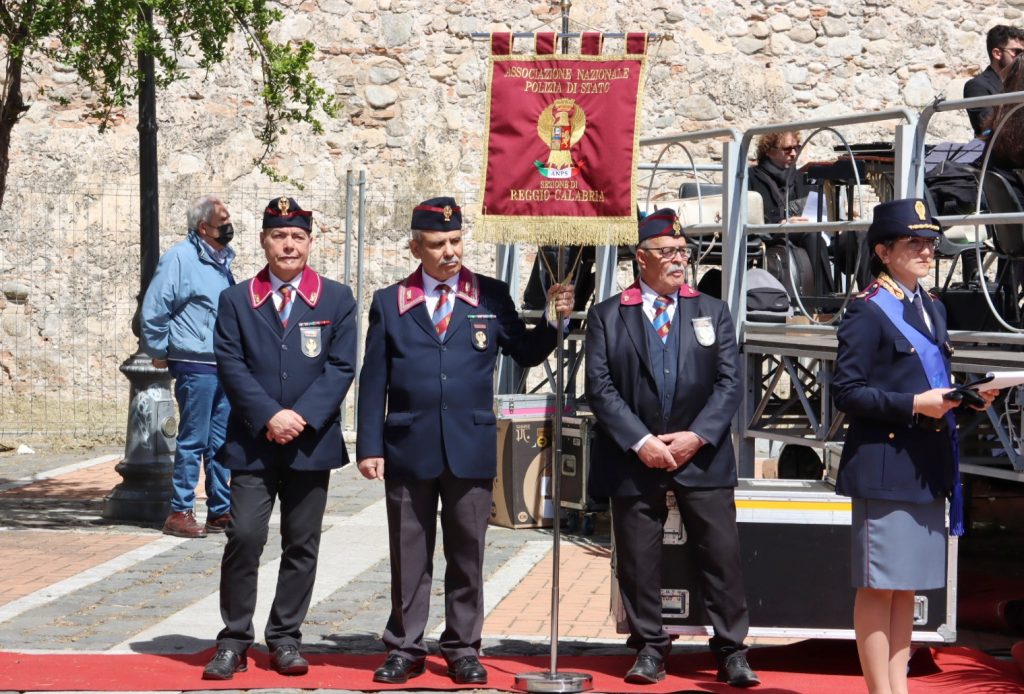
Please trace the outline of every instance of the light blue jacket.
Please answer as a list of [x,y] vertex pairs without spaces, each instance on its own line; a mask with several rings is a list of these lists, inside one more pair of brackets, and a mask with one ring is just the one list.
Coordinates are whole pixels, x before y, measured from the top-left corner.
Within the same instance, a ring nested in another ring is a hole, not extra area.
[[[220,293],[232,284],[228,276],[213,259],[194,231],[190,231],[186,238],[173,246],[161,257],[155,274],[146,292],[141,311],[141,338],[143,351],[154,358],[175,361],[216,364],[213,347],[213,335]],[[228,266],[235,254],[229,248]]]

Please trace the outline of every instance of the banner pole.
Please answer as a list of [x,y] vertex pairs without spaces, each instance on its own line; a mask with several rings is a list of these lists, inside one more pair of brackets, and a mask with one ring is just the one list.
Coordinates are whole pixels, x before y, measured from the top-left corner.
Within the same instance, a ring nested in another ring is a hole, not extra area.
[[[560,536],[562,429],[565,394],[564,336],[561,319],[555,314],[555,320],[558,337],[555,352],[556,367],[555,378],[555,404],[553,420],[551,469],[553,516],[552,580],[550,630],[550,670],[546,673],[538,672],[518,674],[515,678],[515,687],[530,692],[545,692],[578,693],[592,689],[592,676],[586,673],[572,672],[557,672],[560,586]],[[562,53],[566,55],[569,51],[569,13],[571,9],[571,0],[559,0],[562,22]],[[566,253],[564,245],[559,243],[556,268],[556,282],[561,285],[566,279]],[[543,248],[539,247],[537,252],[544,253]]]

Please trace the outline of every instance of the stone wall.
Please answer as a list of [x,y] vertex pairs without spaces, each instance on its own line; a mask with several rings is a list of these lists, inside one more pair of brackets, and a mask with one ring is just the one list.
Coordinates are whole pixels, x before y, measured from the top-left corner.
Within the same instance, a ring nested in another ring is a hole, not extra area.
[[[551,29],[559,24],[557,2],[505,3],[459,0],[437,3],[397,0],[283,0],[286,17],[275,30],[279,40],[311,39],[319,48],[315,71],[342,109],[319,136],[304,125],[290,126],[272,162],[280,172],[307,186],[295,196],[313,202],[322,239],[318,263],[337,278],[343,265],[345,176],[348,170],[364,170],[367,182],[367,293],[410,269],[403,247],[410,205],[423,198],[451,192],[469,209],[479,194],[487,44],[467,38],[472,31]],[[642,120],[644,136],[731,126],[741,129],[776,122],[901,107],[919,111],[937,97],[959,97],[964,82],[985,62],[984,31],[995,23],[1020,23],[1024,1],[904,0],[890,1],[722,0],[704,3],[580,1],[571,8],[575,28],[654,31],[671,37],[653,47]],[[42,68],[25,78],[30,90],[48,89],[69,103],[36,99],[14,133],[9,190],[0,225],[0,432],[36,427],[11,406],[12,401],[123,402],[127,388],[115,368],[135,344],[127,328],[134,306],[138,268],[137,121],[134,106],[117,113],[104,133],[87,114],[94,98],[67,70]],[[236,216],[242,268],[253,269],[262,262],[254,241],[264,201],[293,188],[271,183],[253,166],[261,108],[256,96],[259,75],[236,44],[229,62],[164,89],[158,98],[163,248],[181,236],[185,200],[207,191],[220,191]],[[937,117],[931,132],[933,139],[968,140],[967,118],[960,113]],[[843,129],[848,141],[892,140],[891,123]],[[491,250],[481,245],[470,248],[469,264],[488,271],[494,266]],[[832,135],[815,140],[806,157],[831,157]],[[715,158],[716,150],[692,147],[698,159]],[[32,418],[52,422],[53,417],[37,408]],[[621,42],[607,41],[606,52],[621,50]]]

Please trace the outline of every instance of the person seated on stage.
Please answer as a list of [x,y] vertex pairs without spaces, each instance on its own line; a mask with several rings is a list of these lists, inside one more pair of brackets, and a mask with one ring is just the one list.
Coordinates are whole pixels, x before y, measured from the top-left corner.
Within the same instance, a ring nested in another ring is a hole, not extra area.
[[[986,34],[986,48],[991,63],[986,69],[965,83],[963,91],[964,98],[980,97],[1012,91],[1004,88],[1007,67],[1024,51],[1024,30],[1004,25],[995,25]],[[990,126],[986,121],[992,116],[993,108],[972,108],[966,110],[976,139],[988,134]]]
[[[811,189],[795,166],[800,150],[800,131],[766,133],[759,138],[756,148],[756,164],[748,169],[749,190],[761,195],[764,205],[764,222],[770,224],[810,222],[802,213]],[[795,274],[799,280],[805,273],[813,273],[813,292],[824,294],[833,292],[832,273],[827,244],[819,233],[783,234],[769,234],[765,240],[768,247],[785,245],[788,237],[797,267]],[[787,263],[775,268],[769,260],[769,270],[783,282],[792,296],[795,292],[790,279]],[[806,281],[800,281],[796,293],[804,294],[809,289],[810,278]]]
[[[1003,175],[1013,188],[1019,200],[1024,204],[1024,182],[1016,171],[1024,168],[1024,108],[1014,110],[1017,104],[1005,104],[995,108],[983,124],[992,133],[986,146],[991,152],[989,167]],[[1019,54],[1004,71],[1003,92],[1024,91],[1024,55]]]

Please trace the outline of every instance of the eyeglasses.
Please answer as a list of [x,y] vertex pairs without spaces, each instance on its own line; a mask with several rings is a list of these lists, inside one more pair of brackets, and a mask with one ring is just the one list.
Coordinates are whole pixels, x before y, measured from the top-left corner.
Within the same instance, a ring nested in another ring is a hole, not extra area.
[[1011,58],[1015,58],[1022,53],[1024,53],[1024,48],[1020,47],[1013,47],[1008,46],[1000,49],[1004,52],[1010,54]]
[[691,252],[689,248],[685,247],[667,247],[655,248],[641,247],[641,249],[659,257],[665,260],[672,260],[677,254],[681,256],[683,260],[688,260],[691,256]]
[[792,145],[794,146],[780,147],[776,147],[777,150],[782,152],[789,153],[795,153],[800,149],[799,145]]

